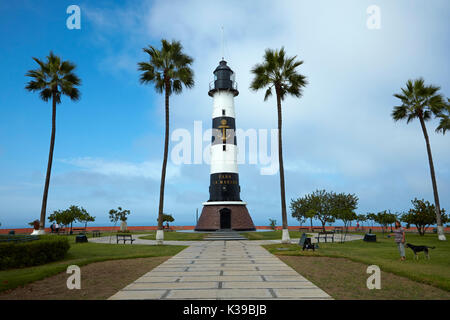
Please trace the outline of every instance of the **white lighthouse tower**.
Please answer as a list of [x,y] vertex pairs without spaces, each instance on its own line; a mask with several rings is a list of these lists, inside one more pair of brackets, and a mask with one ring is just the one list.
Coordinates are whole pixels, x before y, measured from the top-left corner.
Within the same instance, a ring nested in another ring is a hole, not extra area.
[[222,60],[214,71],[214,81],[210,83],[208,95],[213,98],[212,126],[213,130],[211,146],[210,183],[209,191],[210,197],[208,201],[203,203],[203,210],[196,226],[195,230],[211,231],[220,230],[255,230],[255,227],[244,202],[240,198],[240,188],[237,161],[237,141],[235,133],[236,128],[235,119],[234,98],[239,94],[235,80],[235,74],[228,65],[226,61]]

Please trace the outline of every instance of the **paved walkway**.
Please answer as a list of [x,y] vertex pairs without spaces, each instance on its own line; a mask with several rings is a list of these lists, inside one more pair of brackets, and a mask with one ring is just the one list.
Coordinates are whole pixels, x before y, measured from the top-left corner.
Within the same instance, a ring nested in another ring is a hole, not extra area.
[[[260,246],[261,242],[269,243],[278,242],[279,240],[269,241],[186,241],[190,246],[121,290],[109,299],[113,300],[124,299],[232,299],[246,300],[267,299],[332,299],[328,294],[303,277],[276,257]],[[151,240],[138,240],[134,243],[140,243]],[[183,241],[170,241],[182,245]],[[97,242],[104,242],[97,238]],[[169,244],[169,240],[164,243]]]

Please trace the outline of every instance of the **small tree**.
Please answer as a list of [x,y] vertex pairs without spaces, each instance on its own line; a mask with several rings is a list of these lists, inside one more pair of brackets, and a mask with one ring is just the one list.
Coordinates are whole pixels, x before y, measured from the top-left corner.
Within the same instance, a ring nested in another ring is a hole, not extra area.
[[331,196],[331,208],[332,206],[331,212],[334,218],[338,219],[343,221],[344,225],[345,232],[343,241],[345,241],[346,235],[348,231],[348,227],[356,218],[356,213],[353,211],[357,209],[358,197],[353,194],[349,194],[341,193],[339,194],[331,193],[330,198]]
[[28,225],[29,225],[35,229],[33,230],[38,230],[40,225],[40,223],[39,225],[40,221],[36,219],[36,220],[33,221],[28,223]]
[[291,204],[292,216],[296,218],[313,217],[318,219],[322,223],[322,227],[325,232],[325,223],[335,222],[335,218],[332,211],[333,207],[332,199],[333,193],[326,192],[325,190],[316,190],[316,191],[301,198],[295,200],[291,200]]
[[78,218],[77,220],[85,223],[85,230],[87,227],[87,223],[89,222],[93,222],[95,221],[95,217],[91,216],[90,215],[87,211],[83,209],[84,210]]
[[306,222],[307,219],[310,219],[311,225],[311,229],[312,227],[312,220],[314,217],[315,213],[314,209],[313,211],[310,207],[309,208],[310,202],[306,197],[303,198],[298,198],[297,200],[291,199],[290,210],[291,208],[291,215],[299,221],[300,225],[301,225]]
[[[162,217],[163,224],[165,222],[173,222],[175,220],[172,215],[168,214],[163,214]],[[158,219],[157,220],[158,222]]]
[[[408,224],[413,224],[416,226],[420,236],[424,236],[426,229],[431,225],[436,224],[435,206],[428,201],[420,200],[416,198],[411,201],[413,205],[413,209],[410,209],[408,213],[404,213],[401,217],[401,221],[402,221]],[[449,220],[445,213],[445,209],[443,207],[441,210],[441,219],[442,223],[446,223]]]
[[50,222],[55,222],[62,225],[66,227],[70,225],[70,234],[72,234],[72,227],[74,222],[77,221],[82,221],[85,217],[89,216],[88,212],[82,207],[80,207],[72,205],[68,209],[64,210],[62,210],[54,211],[48,218]]
[[277,223],[275,219],[270,219],[269,217],[269,226],[272,230],[276,230],[276,223]]
[[127,215],[131,214],[130,210],[124,210],[120,207],[119,206],[117,210],[113,209],[112,208],[109,212],[109,215],[110,221],[116,223],[120,220],[121,221],[126,221],[127,219]]
[[332,193],[331,196],[332,208],[331,212],[335,218],[343,221],[346,232],[347,234],[348,227],[351,222],[352,221],[356,220],[356,213],[353,211],[357,209],[358,197],[353,194],[348,194],[342,193],[338,194]]
[[393,224],[397,219],[397,216],[385,210],[384,211],[378,212],[376,216],[375,221],[376,222],[382,226],[382,233],[384,234],[388,226]]

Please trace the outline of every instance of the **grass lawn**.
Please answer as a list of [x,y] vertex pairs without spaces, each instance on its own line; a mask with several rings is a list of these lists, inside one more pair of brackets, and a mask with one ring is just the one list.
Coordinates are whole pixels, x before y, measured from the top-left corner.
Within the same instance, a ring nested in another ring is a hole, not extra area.
[[152,257],[173,256],[185,248],[185,246],[174,246],[160,245],[162,246],[117,244],[81,243],[75,243],[74,236],[69,236],[71,246],[66,256],[63,260],[38,266],[0,271],[0,292],[5,290],[10,289],[57,274],[66,270],[69,265],[76,265],[81,266],[96,262],[110,260]]
[[[164,240],[171,241],[188,241],[203,240],[204,238],[208,233],[186,232],[178,232],[173,231],[169,232],[164,232]],[[156,231],[146,232],[150,235],[141,237],[139,239],[154,240],[156,239],[156,234]]]
[[[240,234],[246,237],[250,240],[281,240],[282,236],[282,230],[278,230],[276,231],[252,232],[243,232]],[[289,231],[290,238],[300,238],[303,232],[297,231]]]
[[[406,248],[406,261],[400,261],[398,249],[392,238],[388,238],[381,234],[377,234],[377,242],[373,243],[360,240],[352,241],[344,243],[320,243],[320,247],[316,252],[308,251],[302,251],[298,244],[277,244],[265,245],[264,247],[272,253],[282,256],[314,256],[325,257],[346,258],[355,262],[359,262],[368,265],[378,265],[382,271],[408,278],[414,281],[431,285],[450,292],[450,241],[439,241],[436,234],[428,234],[422,237],[416,234],[406,234],[406,241],[415,245],[420,245],[435,246],[435,249],[430,249],[431,260],[425,259],[423,253],[421,253],[418,261],[413,259],[413,253],[411,249]],[[288,248],[289,250],[279,250],[279,248]],[[327,273],[330,269],[324,269]]]
[[340,300],[428,300],[450,300],[450,292],[427,284],[417,282],[402,276],[398,276],[392,273],[381,271],[381,290],[368,290],[366,283],[369,276],[366,272],[368,265],[363,263],[356,262],[343,258],[339,258],[303,256],[278,256],[281,260],[326,292],[335,299]]

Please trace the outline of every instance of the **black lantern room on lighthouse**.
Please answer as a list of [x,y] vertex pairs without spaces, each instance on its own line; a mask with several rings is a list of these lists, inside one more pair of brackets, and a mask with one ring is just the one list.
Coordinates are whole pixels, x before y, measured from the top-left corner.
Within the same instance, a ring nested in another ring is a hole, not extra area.
[[246,207],[246,203],[241,200],[239,179],[237,161],[237,147],[234,99],[239,93],[235,79],[235,74],[228,65],[226,61],[222,60],[214,71],[214,81],[210,83],[208,95],[213,98],[212,126],[213,131],[211,145],[210,183],[209,192],[209,200],[203,203],[203,209],[195,229],[199,231],[232,230],[255,230],[254,224]]

